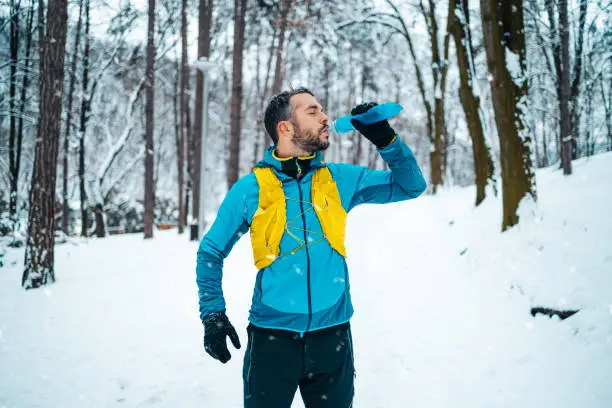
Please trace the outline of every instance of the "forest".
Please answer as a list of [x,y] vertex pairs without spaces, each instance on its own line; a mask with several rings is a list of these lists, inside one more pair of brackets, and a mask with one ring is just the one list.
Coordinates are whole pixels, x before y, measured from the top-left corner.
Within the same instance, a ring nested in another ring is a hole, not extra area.
[[[519,223],[523,205],[528,208],[539,199],[535,169],[553,166],[572,178],[574,160],[612,151],[612,4],[601,0],[479,0],[198,0],[46,0],[1,0],[0,5],[0,234],[10,246],[26,246],[22,287],[35,288],[55,282],[53,247],[74,236],[105,238],[109,234],[136,233],[152,239],[157,229],[174,228],[188,239],[199,239],[202,227],[212,220],[225,192],[259,160],[270,142],[263,125],[263,113],[268,99],[282,90],[303,85],[312,90],[331,119],[348,114],[353,106],[363,101],[398,102],[405,108],[392,122],[399,135],[413,150],[428,181],[428,194],[436,195],[451,187],[475,185],[474,207],[494,196],[499,196],[503,212],[501,232]],[[384,169],[385,165],[376,150],[355,132],[335,137],[324,159]]]

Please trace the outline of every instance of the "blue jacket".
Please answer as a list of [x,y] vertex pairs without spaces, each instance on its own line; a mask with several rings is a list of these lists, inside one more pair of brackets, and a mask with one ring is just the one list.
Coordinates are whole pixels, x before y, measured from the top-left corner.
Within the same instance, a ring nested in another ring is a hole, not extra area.
[[[295,228],[304,228],[305,241],[313,243],[293,254],[280,257],[268,267],[258,271],[250,312],[249,321],[259,327],[289,330],[302,333],[332,326],[349,321],[353,313],[346,260],[325,241],[313,242],[322,230],[315,212],[307,208],[310,204],[312,172],[318,167],[327,166],[336,182],[343,208],[348,212],[357,205],[365,203],[388,203],[411,199],[420,195],[426,188],[426,182],[410,148],[398,138],[379,152],[391,170],[373,170],[357,165],[334,163],[323,163],[320,151],[311,162],[312,169],[298,180],[283,173],[281,163],[272,153],[273,147],[268,148],[263,159],[256,166],[273,168],[283,186],[287,207],[287,221],[294,219]],[[221,282],[223,262],[239,238],[248,231],[254,214],[258,207],[259,187],[254,173],[250,173],[239,180],[232,186],[219,209],[215,221],[200,243],[197,254],[196,279],[199,290],[200,318],[217,311],[226,311]],[[286,233],[281,240],[280,249],[282,254],[294,249],[298,244],[295,238]]]

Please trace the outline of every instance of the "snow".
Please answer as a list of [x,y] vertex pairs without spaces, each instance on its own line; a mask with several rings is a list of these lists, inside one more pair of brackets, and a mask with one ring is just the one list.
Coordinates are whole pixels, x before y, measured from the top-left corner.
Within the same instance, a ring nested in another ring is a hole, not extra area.
[[516,86],[520,88],[523,86],[524,77],[520,62],[520,56],[509,49],[510,48],[505,47],[506,68]]
[[442,95],[441,82],[438,82],[435,87],[434,98],[437,99],[441,99],[442,97]]
[[[612,218],[608,215],[612,192],[608,174],[612,174],[612,153],[574,162],[574,175],[565,178],[556,167],[537,172],[538,204],[526,206],[533,215],[501,234],[501,201],[489,198],[478,208],[473,207],[475,188],[445,189],[440,195],[384,206],[361,206],[349,215],[347,239],[353,299],[356,312],[352,322],[357,375],[355,405],[368,408],[441,407],[611,407],[612,397],[612,292]],[[245,330],[255,276],[248,233],[225,261],[224,288],[229,316],[241,336],[242,350],[232,349],[233,359],[225,366],[205,355],[202,345],[202,327],[199,320],[194,268],[197,245],[171,231],[156,231],[154,240],[143,240],[141,234],[86,240],[73,239],[56,248],[56,283],[43,289],[24,291],[20,286],[24,249],[7,248],[4,267],[0,271],[0,407],[97,407],[128,406],[237,408],[242,406],[242,360],[247,338]],[[529,314],[532,305],[582,310],[565,321]],[[304,407],[297,397],[293,407]]]

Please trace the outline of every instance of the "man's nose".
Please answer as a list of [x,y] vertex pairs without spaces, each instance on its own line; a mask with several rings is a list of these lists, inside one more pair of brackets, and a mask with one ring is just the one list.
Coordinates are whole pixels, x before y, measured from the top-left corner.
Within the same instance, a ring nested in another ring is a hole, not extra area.
[[322,113],[322,123],[327,124],[329,118],[328,117],[325,113]]

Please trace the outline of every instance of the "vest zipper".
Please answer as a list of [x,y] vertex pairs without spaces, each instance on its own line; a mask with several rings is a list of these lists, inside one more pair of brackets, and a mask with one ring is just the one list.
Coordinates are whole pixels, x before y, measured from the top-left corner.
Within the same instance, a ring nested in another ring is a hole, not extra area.
[[[302,213],[302,217],[304,233],[304,238],[305,248],[307,260],[307,285],[308,307],[308,322],[305,331],[309,330],[311,324],[312,312],[311,290],[310,275],[310,259],[308,247],[306,227],[306,219],[304,211],[303,202],[303,195],[301,187],[301,182],[299,178],[297,181],[298,185],[298,189],[300,198],[300,208]],[[299,170],[299,164],[298,167]]]

